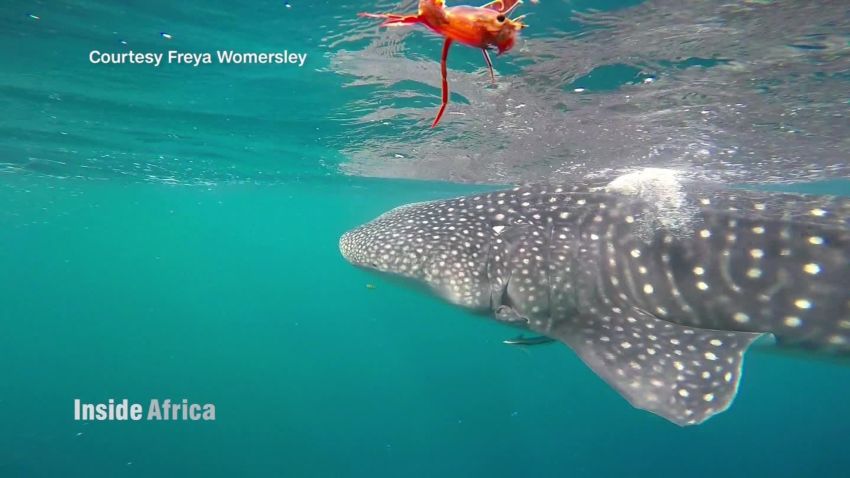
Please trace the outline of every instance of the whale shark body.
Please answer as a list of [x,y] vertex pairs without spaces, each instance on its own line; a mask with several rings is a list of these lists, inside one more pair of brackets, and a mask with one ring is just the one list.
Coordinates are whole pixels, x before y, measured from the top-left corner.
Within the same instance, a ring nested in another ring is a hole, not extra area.
[[835,354],[850,354],[850,198],[808,196],[694,186],[663,174],[653,174],[649,182],[639,175],[626,176],[602,187],[538,185],[399,207],[341,236],[339,249],[350,263],[422,282],[438,295],[467,309],[492,313],[495,318],[565,343],[596,373],[636,407],[647,410],[680,425],[695,425],[728,408],[737,391],[744,352],[761,334],[773,334],[777,345]]

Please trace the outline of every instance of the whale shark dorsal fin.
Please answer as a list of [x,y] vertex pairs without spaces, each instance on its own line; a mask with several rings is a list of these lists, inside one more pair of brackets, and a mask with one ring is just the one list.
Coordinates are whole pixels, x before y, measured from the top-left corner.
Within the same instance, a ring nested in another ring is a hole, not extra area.
[[557,325],[547,334],[564,342],[573,349],[588,366],[637,408],[652,412],[680,425],[698,424],[729,407],[736,393],[745,349],[762,334],[739,332],[727,332],[682,326],[661,320],[646,312],[635,308],[624,310],[615,307],[602,313],[584,315]]

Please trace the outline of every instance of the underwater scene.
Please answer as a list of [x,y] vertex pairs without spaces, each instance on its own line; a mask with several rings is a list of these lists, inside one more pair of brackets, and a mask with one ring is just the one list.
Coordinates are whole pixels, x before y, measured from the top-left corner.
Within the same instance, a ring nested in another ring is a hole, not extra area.
[[501,0],[471,5],[439,0],[322,0],[192,1],[4,0],[0,13],[0,477],[727,477],[850,477],[850,4],[845,0]]

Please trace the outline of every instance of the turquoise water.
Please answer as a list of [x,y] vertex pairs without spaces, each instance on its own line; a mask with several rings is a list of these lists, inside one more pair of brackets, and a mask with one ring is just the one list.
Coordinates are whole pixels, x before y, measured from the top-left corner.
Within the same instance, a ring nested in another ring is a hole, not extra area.
[[[492,186],[360,177],[349,168],[346,147],[384,135],[382,148],[412,156],[405,132],[421,129],[433,113],[435,89],[422,87],[423,99],[413,102],[422,119],[362,127],[382,87],[358,86],[332,66],[351,16],[370,5],[290,1],[231,6],[222,2],[128,2],[121,8],[98,2],[7,2],[0,6],[0,105],[0,367],[0,477],[233,476],[661,476],[752,477],[847,476],[850,370],[845,364],[755,350],[747,356],[740,393],[730,410],[697,427],[681,428],[630,407],[562,345],[514,348],[500,343],[517,331],[346,264],[337,251],[338,235],[396,205],[463,194]],[[121,39],[138,50],[291,49],[310,54],[306,67],[94,67],[85,58],[91,48],[122,48]],[[78,422],[72,417],[75,398],[96,403],[113,397],[144,403],[154,398],[216,404],[215,422]],[[536,39],[579,28],[565,17],[589,5],[544,3]],[[850,194],[847,181],[784,186],[813,193]],[[401,56],[428,57],[437,41],[415,34]],[[476,72],[474,51],[459,53],[458,72]],[[519,75],[528,58],[502,60],[506,71]],[[632,5],[607,2],[596,7],[612,11]],[[472,183],[499,183],[490,175]],[[399,7],[382,1],[379,10]]]

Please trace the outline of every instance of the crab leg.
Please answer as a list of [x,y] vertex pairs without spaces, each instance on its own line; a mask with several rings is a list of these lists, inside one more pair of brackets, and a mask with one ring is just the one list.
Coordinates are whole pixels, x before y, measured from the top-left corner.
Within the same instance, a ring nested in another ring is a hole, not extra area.
[[366,18],[381,19],[385,20],[380,26],[385,27],[402,26],[416,24],[422,22],[418,15],[412,15],[390,14],[384,13],[380,14],[368,13],[359,13],[358,16]]
[[501,13],[507,15],[512,11],[518,6],[523,3],[522,0],[495,0],[493,1],[481,6],[480,8],[490,9]]
[[508,15],[515,9],[523,3],[522,0],[517,0],[513,5],[509,6],[506,10],[502,12],[504,15]]
[[482,49],[483,55],[487,64],[491,78],[492,82],[495,84],[496,82],[494,74],[492,62],[489,53],[487,49]]
[[[495,0],[483,5],[479,8],[493,9],[492,10],[500,11],[503,7],[504,9],[504,4],[503,0]],[[498,3],[499,7],[495,7]]]
[[449,100],[449,90],[447,78],[447,57],[453,40],[447,37],[443,46],[441,61],[442,93],[442,102],[438,113],[431,127],[433,128],[437,126],[443,115]]

